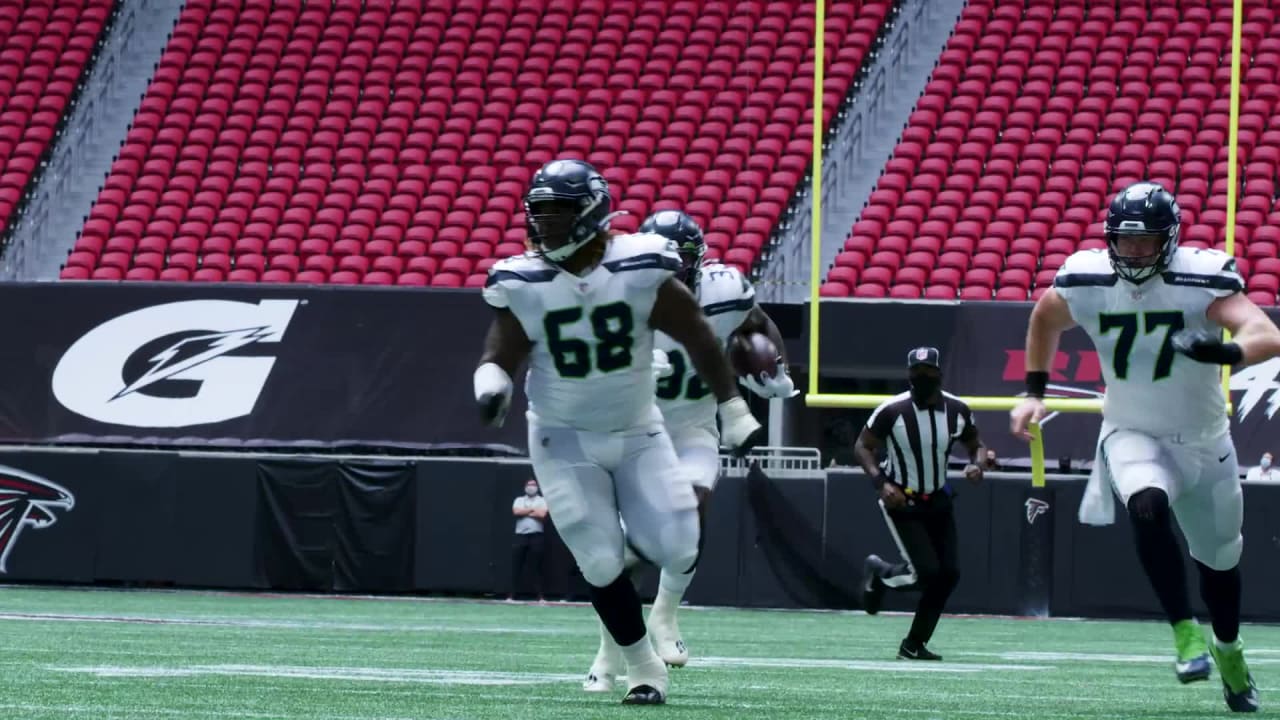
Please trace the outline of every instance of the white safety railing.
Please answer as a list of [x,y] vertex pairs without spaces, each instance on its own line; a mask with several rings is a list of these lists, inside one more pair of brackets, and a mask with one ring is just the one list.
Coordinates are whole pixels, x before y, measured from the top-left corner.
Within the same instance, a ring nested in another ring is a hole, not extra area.
[[[853,224],[849,213],[837,212],[841,202],[848,202],[856,170],[876,129],[884,122],[885,98],[902,74],[916,42],[912,29],[923,26],[929,10],[929,0],[904,0],[888,20],[882,47],[871,50],[866,62],[871,63],[868,72],[852,90],[853,98],[832,121],[833,130],[823,147],[822,204],[826,211],[821,231],[824,238],[842,237]],[[774,237],[775,248],[764,266],[758,288],[761,299],[770,302],[800,303],[808,299],[811,254],[812,196],[810,180],[806,177],[798,191],[793,211],[779,226]]]
[[784,447],[756,447],[741,459],[726,455],[721,455],[721,469],[724,476],[745,477],[753,463],[758,463],[760,468],[768,477],[776,479],[821,477],[825,474],[821,464],[821,454],[817,448]]

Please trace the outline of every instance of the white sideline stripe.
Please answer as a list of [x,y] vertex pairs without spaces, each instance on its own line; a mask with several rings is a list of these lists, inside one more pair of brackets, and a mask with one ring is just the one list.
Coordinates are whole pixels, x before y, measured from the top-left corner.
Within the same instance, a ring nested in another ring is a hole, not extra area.
[[0,613],[0,621],[71,622],[174,625],[267,629],[328,630],[386,632],[440,632],[541,635],[596,634],[551,627],[491,627],[436,624],[427,625],[358,623],[342,622],[265,620],[245,618],[190,618],[131,615],[127,616],[56,613]]
[[974,673],[990,671],[1031,671],[1054,670],[1053,666],[1038,665],[957,663],[904,661],[872,661],[814,658],[754,658],[732,657],[695,657],[690,660],[690,666],[705,667],[736,668],[742,667],[798,669],[803,668],[825,668],[898,673]]
[[525,685],[568,682],[580,679],[578,675],[539,673],[403,668],[306,667],[300,666],[220,664],[178,667],[166,666],[45,666],[48,671],[91,675],[108,678],[134,678],[189,677],[210,675],[223,676],[259,677],[368,682],[392,682],[449,685],[479,685],[484,686]]
[[[979,652],[956,652],[961,656],[997,658],[1008,661],[1056,662],[1071,661],[1091,662],[1132,663],[1141,664],[1147,663],[1170,664],[1173,660],[1172,654],[1160,655],[1118,654],[1105,653],[1029,651]],[[1250,658],[1250,665],[1265,665],[1280,664],[1280,657]],[[1280,652],[1275,650],[1246,648],[1246,654],[1257,654],[1274,655]]]
[[[128,707],[128,716],[242,718],[268,718],[277,720],[281,718],[305,718],[309,720],[315,717],[313,713],[298,715],[278,712],[264,713],[227,709],[213,711],[192,709],[146,708]],[[100,705],[43,704],[28,703],[24,704],[9,703],[0,705],[0,710],[10,710],[41,713],[56,712],[65,715],[73,714],[99,718],[114,715],[123,711],[122,706]],[[328,720],[421,720],[411,717],[371,716],[362,715],[358,716],[343,715],[339,716],[327,716]]]

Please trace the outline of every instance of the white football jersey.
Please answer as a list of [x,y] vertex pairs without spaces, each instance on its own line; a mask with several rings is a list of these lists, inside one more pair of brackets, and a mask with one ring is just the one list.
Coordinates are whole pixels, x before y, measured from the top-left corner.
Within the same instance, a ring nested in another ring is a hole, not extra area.
[[[702,381],[683,347],[664,332],[655,332],[656,347],[666,352],[673,371],[657,383],[658,406],[669,429],[679,429],[696,425],[715,427],[717,404],[710,390]],[[709,263],[701,268],[695,290],[695,294],[709,323],[722,343],[727,343],[730,335],[740,327],[755,304],[754,288],[735,267]]]
[[681,268],[680,258],[665,238],[650,233],[612,237],[599,266],[582,276],[571,275],[533,253],[504,259],[492,266],[483,295],[491,307],[511,309],[533,344],[526,382],[530,410],[541,424],[597,431],[620,431],[653,422],[656,415],[652,369],[653,334],[649,321],[659,287]]
[[1222,387],[1220,366],[1196,362],[1172,350],[1171,335],[1182,328],[1216,331],[1220,329],[1205,316],[1211,302],[1243,290],[1244,285],[1232,257],[1218,251],[1179,247],[1166,271],[1137,286],[1117,276],[1105,250],[1080,251],[1070,256],[1055,277],[1054,290],[1067,301],[1073,319],[1086,331],[1097,349],[1106,386],[1103,416],[1115,428],[1136,430],[1156,436],[1178,434],[1192,438],[1216,435],[1229,429]]

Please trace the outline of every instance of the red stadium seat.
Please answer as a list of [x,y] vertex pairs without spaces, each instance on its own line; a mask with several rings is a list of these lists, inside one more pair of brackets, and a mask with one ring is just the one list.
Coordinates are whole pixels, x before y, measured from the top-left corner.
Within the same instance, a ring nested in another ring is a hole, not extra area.
[[[1184,2],[1140,6],[1099,2],[1051,3],[986,0],[971,3],[959,20],[845,248],[876,265],[891,265],[885,252],[900,254],[900,237],[914,235],[902,220],[916,225],[914,236],[936,238],[941,245],[934,273],[965,271],[961,300],[1024,300],[1042,295],[1065,256],[1078,250],[1105,247],[1099,223],[1115,191],[1141,178],[1159,181],[1178,195],[1183,214],[1183,243],[1190,247],[1222,247],[1225,226],[1228,110],[1230,6]],[[1278,273],[1248,265],[1277,258],[1280,247],[1279,217],[1271,217],[1280,165],[1280,125],[1270,120],[1280,93],[1275,67],[1280,58],[1280,39],[1269,54],[1245,70],[1240,129],[1244,189],[1236,219],[1237,256],[1252,293],[1274,305]],[[1259,8],[1253,37],[1280,33],[1271,9]],[[942,299],[956,279],[931,277],[924,297]],[[912,242],[905,265],[909,270],[929,264]]]
[[[747,3],[712,0],[696,11],[679,3],[616,4],[596,2],[570,13],[512,13],[509,1],[487,5],[482,26],[469,5],[452,12],[340,0],[334,7],[224,8],[204,1],[186,4],[82,235],[87,243],[74,266],[94,272],[123,255],[146,251],[167,258],[190,253],[235,258],[224,265],[183,267],[195,281],[246,280],[476,287],[494,258],[523,252],[522,194],[533,170],[552,157],[582,157],[600,164],[623,216],[613,226],[627,231],[657,207],[683,207],[701,219],[714,255],[747,271],[757,267],[808,167],[811,144],[810,102],[812,21],[795,3]],[[824,118],[829,124],[845,99],[892,6],[887,0],[833,6],[825,36],[829,57]],[[20,162],[39,157],[34,148],[22,147]],[[0,212],[13,205],[0,193]],[[111,0],[84,0],[106,9]],[[429,258],[433,267],[410,267]]]

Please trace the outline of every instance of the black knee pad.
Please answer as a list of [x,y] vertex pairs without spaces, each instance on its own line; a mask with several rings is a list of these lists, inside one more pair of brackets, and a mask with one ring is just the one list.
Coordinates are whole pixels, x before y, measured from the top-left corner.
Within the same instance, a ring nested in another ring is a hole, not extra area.
[[1161,488],[1146,488],[1131,496],[1127,504],[1127,508],[1130,519],[1138,526],[1147,525],[1162,525],[1168,522],[1170,511],[1168,496]]

